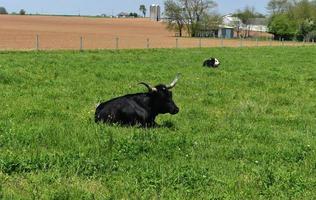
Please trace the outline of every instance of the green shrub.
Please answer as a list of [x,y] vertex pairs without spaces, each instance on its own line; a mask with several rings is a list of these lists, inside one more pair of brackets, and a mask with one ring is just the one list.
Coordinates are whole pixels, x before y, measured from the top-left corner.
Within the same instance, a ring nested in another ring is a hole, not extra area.
[[306,35],[306,40],[309,41],[316,41],[316,30],[314,30],[310,32]]

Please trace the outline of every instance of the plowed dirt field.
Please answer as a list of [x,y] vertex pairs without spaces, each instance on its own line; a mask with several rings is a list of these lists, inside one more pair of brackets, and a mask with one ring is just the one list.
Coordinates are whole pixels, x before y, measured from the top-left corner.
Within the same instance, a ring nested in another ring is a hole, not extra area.
[[[81,49],[99,49],[154,48],[161,48],[208,47],[231,46],[229,47],[250,46],[284,45],[280,42],[260,41],[259,42],[253,41],[227,40],[205,38],[201,39],[191,38],[176,38],[174,33],[167,30],[164,22],[157,22],[149,19],[105,18],[79,17],[45,16],[28,16],[0,15],[0,50],[17,49]],[[292,42],[285,45],[300,45]]]

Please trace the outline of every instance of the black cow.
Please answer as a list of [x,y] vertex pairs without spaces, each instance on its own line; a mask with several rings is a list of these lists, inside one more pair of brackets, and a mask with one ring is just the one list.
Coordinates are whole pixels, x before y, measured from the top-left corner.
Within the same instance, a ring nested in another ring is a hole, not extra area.
[[169,113],[173,115],[178,113],[179,109],[176,105],[172,99],[172,92],[170,91],[176,84],[179,77],[179,73],[174,80],[168,85],[160,84],[154,87],[150,86],[150,85],[143,82],[139,83],[144,85],[148,88],[148,92],[144,93],[130,94],[112,99],[108,101],[102,103],[97,106],[95,114],[95,122],[99,122],[116,123],[123,125],[140,125],[143,127],[151,127],[156,125],[155,119],[158,114],[162,114]]
[[220,64],[219,60],[215,58],[210,58],[208,59],[207,59],[203,62],[203,66],[208,67],[210,67],[215,68],[219,66]]

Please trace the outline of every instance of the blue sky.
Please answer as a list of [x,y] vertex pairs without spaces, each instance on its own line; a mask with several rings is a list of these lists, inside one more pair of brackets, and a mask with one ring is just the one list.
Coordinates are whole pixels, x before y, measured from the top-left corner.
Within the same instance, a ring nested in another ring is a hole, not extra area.
[[[121,11],[128,12],[138,12],[139,5],[144,4],[148,6],[153,3],[163,5],[164,0],[0,0],[0,6],[4,6],[8,12],[18,12],[21,8],[25,9],[28,13],[55,14],[74,14],[76,15],[80,13],[82,15],[98,15],[104,13],[108,15],[114,14],[115,15]],[[217,0],[218,6],[216,9],[219,13],[224,14],[236,11],[238,9],[242,9],[247,5],[255,7],[257,11],[263,13],[267,13],[265,8],[269,0]]]

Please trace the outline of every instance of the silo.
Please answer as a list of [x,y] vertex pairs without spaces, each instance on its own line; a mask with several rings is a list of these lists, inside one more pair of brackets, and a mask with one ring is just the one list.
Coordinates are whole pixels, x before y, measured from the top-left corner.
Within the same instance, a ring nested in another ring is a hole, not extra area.
[[160,6],[157,4],[153,4],[151,5],[150,6],[150,18],[153,20],[159,21],[161,16],[160,13]]

